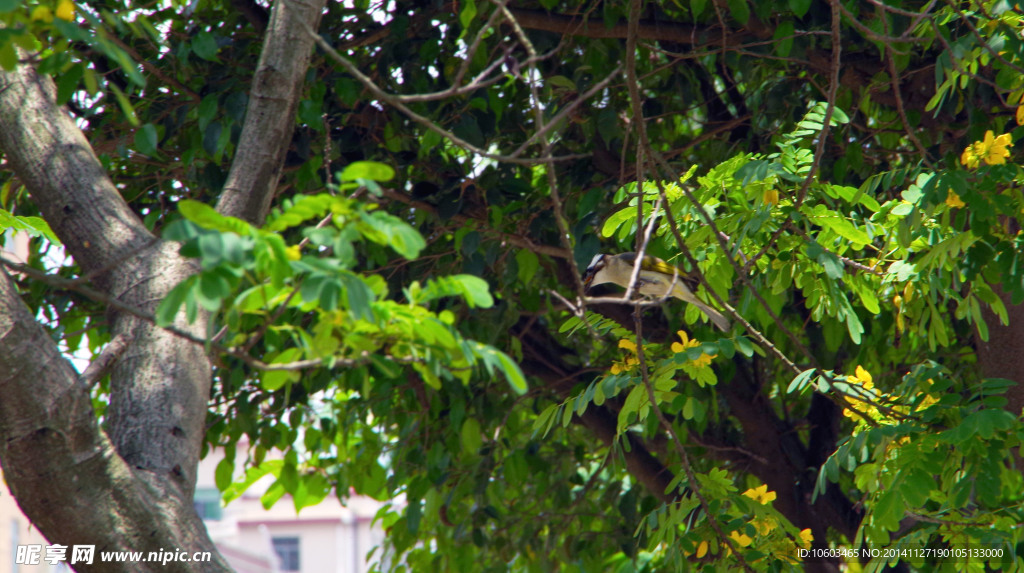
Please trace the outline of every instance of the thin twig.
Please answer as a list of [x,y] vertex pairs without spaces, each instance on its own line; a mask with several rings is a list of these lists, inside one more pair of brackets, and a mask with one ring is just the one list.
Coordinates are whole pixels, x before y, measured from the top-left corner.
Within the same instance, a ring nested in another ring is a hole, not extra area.
[[531,159],[525,159],[489,152],[474,145],[438,125],[429,119],[413,111],[397,97],[384,91],[370,78],[361,72],[357,66],[339,53],[310,27],[304,24],[307,33],[313,38],[314,42],[354,77],[377,98],[397,109],[411,119],[460,147],[480,156],[502,162],[526,165],[576,160],[590,157],[590,154],[573,154],[562,156],[554,156]]
[[129,343],[128,337],[123,333],[119,333],[112,339],[107,344],[96,359],[92,361],[79,377],[79,383],[87,390],[91,390],[96,383],[107,373],[112,366],[124,353],[127,350]]

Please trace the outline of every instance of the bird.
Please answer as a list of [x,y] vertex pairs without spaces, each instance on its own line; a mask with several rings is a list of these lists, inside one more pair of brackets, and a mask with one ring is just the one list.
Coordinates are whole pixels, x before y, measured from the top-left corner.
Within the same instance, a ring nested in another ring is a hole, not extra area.
[[[693,279],[661,259],[646,254],[642,260],[641,267],[635,287],[640,294],[659,297],[669,294],[700,309],[721,331],[728,331],[731,323],[723,314],[697,299],[686,283],[690,282],[694,287]],[[597,254],[593,259],[583,275],[584,286],[588,289],[592,286],[607,283],[613,283],[628,289],[636,258],[636,252],[626,252],[617,255]]]

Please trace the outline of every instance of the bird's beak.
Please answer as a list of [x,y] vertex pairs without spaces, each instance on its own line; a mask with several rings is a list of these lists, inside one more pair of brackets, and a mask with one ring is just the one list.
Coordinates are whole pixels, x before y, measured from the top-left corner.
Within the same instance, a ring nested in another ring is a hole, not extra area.
[[585,272],[582,277],[582,281],[585,289],[589,289],[596,273],[596,271],[592,268],[588,268]]

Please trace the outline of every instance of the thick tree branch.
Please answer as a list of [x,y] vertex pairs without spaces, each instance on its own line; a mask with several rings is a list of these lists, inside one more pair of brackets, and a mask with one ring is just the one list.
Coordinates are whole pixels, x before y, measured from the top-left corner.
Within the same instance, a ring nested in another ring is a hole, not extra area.
[[262,224],[274,196],[294,129],[295,114],[312,53],[313,37],[304,30],[317,28],[326,0],[289,0],[274,3],[259,62],[253,81],[245,120],[235,156],[217,208],[222,214],[239,218],[255,225]]
[[[17,361],[37,360],[41,352],[49,364],[60,357],[49,338],[31,333],[40,328],[25,308],[16,313],[37,347],[29,353],[21,337],[0,331],[0,353],[6,356],[4,403],[44,413],[33,420],[36,441],[25,442],[52,480],[70,479],[59,487],[51,480],[44,504],[35,503],[37,468],[22,467],[31,453],[12,446],[0,452],[6,479],[28,515],[52,543],[76,544],[94,540],[97,547],[139,549],[155,542],[185,550],[214,550],[191,504],[209,396],[210,368],[202,349],[123,312],[111,309],[111,336],[126,336],[133,344],[112,369],[110,403],[106,418],[109,444],[94,419],[83,414],[90,401],[73,412],[52,406],[50,396],[67,395],[64,368],[49,367],[38,372]],[[177,245],[158,242],[129,208],[104,171],[88,142],[65,109],[56,105],[53,81],[22,65],[12,71],[0,71],[0,150],[29,190],[31,198],[80,267],[110,299],[151,312],[171,288],[196,270],[192,262],[180,258]],[[81,536],[77,524],[90,521],[70,520],[52,507],[90,505],[76,514],[102,514],[139,522],[137,536],[119,525],[94,528],[88,537]],[[77,451],[79,439],[94,445],[96,484],[85,485],[78,479],[89,472],[74,465],[83,463],[85,454]],[[14,315],[16,294],[8,284],[5,318]],[[196,325],[179,324],[180,328],[202,333],[205,317]],[[119,481],[135,479],[146,487],[128,487]],[[125,513],[145,506],[145,516]],[[82,490],[95,490],[95,496],[82,498]],[[104,481],[103,474],[118,474]],[[223,569],[219,560],[212,568]]]
[[[167,495],[168,488],[156,490],[116,454],[111,443],[100,430],[92,408],[91,398],[74,370],[22,302],[8,274],[0,268],[0,397],[0,455],[4,476],[22,510],[51,542],[67,544],[94,544],[98,551],[158,551],[170,548],[212,552],[214,561],[204,564],[173,562],[159,571],[226,571],[230,568],[220,558],[191,505],[191,497],[178,489],[177,495]],[[79,571],[112,570],[110,563],[95,562],[93,566],[76,566]],[[135,571],[155,571],[140,564],[129,565]]]
[[87,140],[66,111],[55,103],[55,88],[50,78],[38,74],[32,67],[22,66],[12,71],[0,71],[0,151],[4,151],[9,164],[29,190],[34,201],[51,227],[64,243],[67,250],[86,271],[120,261],[124,253],[153,237],[131,210],[102,168]]

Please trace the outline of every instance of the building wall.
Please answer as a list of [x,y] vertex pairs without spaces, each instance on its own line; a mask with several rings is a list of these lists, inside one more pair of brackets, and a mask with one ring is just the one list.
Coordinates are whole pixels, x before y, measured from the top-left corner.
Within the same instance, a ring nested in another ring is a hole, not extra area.
[[[370,568],[365,556],[385,538],[380,528],[371,526],[372,519],[382,504],[372,499],[356,496],[347,499],[344,506],[333,494],[316,506],[308,507],[296,514],[291,498],[285,495],[269,510],[263,509],[260,497],[272,482],[272,478],[254,484],[242,497],[223,508],[209,507],[208,513],[214,518],[206,521],[208,531],[223,555],[239,573],[282,573],[271,542],[274,537],[299,537],[300,573],[367,573]],[[4,484],[0,498],[0,573],[63,573],[71,570],[65,564],[52,565],[41,559],[39,565],[15,565],[17,545],[41,545],[40,557],[45,557],[47,542],[22,514]],[[199,464],[197,484],[197,502],[203,492],[215,494],[214,472],[223,455],[213,452]],[[241,474],[244,459],[238,459],[235,466]],[[373,556],[379,560],[379,549]]]

